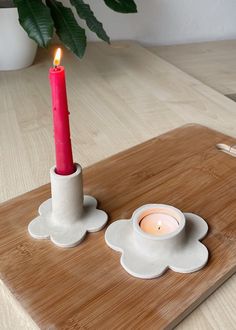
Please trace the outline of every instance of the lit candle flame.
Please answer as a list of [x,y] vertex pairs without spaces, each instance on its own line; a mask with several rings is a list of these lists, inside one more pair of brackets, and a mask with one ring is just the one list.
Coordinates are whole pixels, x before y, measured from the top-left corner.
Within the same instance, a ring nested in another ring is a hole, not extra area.
[[157,223],[157,229],[160,230],[162,225],[162,221],[160,219]]
[[54,67],[56,67],[60,65],[62,50],[61,52],[61,48],[58,48],[56,51],[53,63]]

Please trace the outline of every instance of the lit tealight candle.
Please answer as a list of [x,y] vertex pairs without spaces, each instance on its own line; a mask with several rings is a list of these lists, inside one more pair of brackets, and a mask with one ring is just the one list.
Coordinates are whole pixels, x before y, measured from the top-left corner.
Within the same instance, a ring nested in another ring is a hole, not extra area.
[[139,224],[141,229],[146,233],[153,235],[158,236],[169,234],[177,230],[179,226],[179,222],[172,216],[167,214],[155,212],[156,213],[150,213],[144,216],[141,220]]

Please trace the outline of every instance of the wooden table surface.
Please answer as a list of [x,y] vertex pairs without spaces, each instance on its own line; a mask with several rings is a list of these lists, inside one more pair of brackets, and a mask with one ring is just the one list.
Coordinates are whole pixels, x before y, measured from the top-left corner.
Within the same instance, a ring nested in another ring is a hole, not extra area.
[[204,83],[225,95],[228,95],[236,101],[236,40],[223,40],[225,41],[205,42],[188,44],[167,46],[158,46],[150,47],[149,50],[176,66],[185,72],[198,79]]
[[[174,128],[190,122],[199,123],[236,137],[235,121],[236,111],[236,104],[229,99],[138,45],[134,43],[123,42],[114,44],[111,48],[101,43],[90,44],[85,59],[79,63],[72,55],[65,52],[63,62],[67,70],[68,93],[71,116],[72,139],[75,159],[85,166]],[[37,187],[49,181],[49,169],[54,162],[54,156],[50,107],[51,103],[47,71],[51,63],[51,51],[40,50],[36,62],[32,67],[20,71],[0,73],[0,134],[1,138],[0,153],[0,180],[1,184],[0,199],[3,201]],[[235,275],[210,297],[179,326],[182,329],[194,329],[229,328],[235,320],[236,294],[235,286],[236,282]],[[5,286],[1,283],[1,298],[0,311],[1,329],[15,329],[15,322],[24,329],[32,329],[32,321],[10,295]]]
[[[138,329],[172,329],[177,324],[236,271],[236,235],[235,206],[236,158],[224,153],[215,147],[219,143],[230,145],[235,144],[236,140],[200,125],[190,124],[181,127],[140,144],[84,169],[83,178],[85,194],[94,195],[99,202],[99,206],[109,214],[109,223],[121,219],[129,219],[134,211],[141,205],[152,203],[162,203],[172,205],[185,212],[191,212],[199,215],[207,221],[209,228],[208,233],[203,242],[209,251],[209,259],[207,265],[199,271],[187,274],[168,270],[160,278],[145,280],[131,276],[120,266],[120,254],[109,248],[104,242],[104,230],[96,233],[89,234],[79,246],[69,249],[58,248],[48,240],[36,240],[31,238],[27,231],[28,222],[36,216],[38,207],[42,202],[50,197],[50,184],[45,185],[2,204],[0,211],[1,222],[0,227],[0,273],[4,283],[41,329]],[[191,232],[193,224],[187,222],[186,233]],[[142,262],[146,257],[140,249]],[[181,265],[181,254],[176,264]],[[230,321],[230,327],[234,328],[234,323]]]

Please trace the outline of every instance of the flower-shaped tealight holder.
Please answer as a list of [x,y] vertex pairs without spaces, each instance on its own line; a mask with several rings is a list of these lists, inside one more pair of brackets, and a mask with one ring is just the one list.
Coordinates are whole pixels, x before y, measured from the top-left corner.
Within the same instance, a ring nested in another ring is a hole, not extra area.
[[72,247],[78,245],[85,237],[87,232],[95,232],[101,230],[105,225],[108,218],[105,212],[96,208],[97,202],[95,198],[91,196],[83,195],[82,170],[79,164],[76,164],[76,171],[70,175],[58,175],[55,171],[55,167],[51,168],[50,172],[51,184],[51,190],[52,198],[47,200],[39,206],[39,216],[32,220],[28,226],[28,230],[31,236],[38,239],[51,239],[52,242],[61,247]]
[[[121,264],[126,271],[133,276],[145,279],[149,279],[157,277],[161,275],[169,268],[175,272],[186,273],[197,271],[204,267],[208,259],[208,250],[199,240],[203,239],[207,233],[208,229],[207,223],[200,216],[190,213],[183,213],[179,210],[169,205],[157,204],[147,204],[137,209],[133,214],[131,220],[124,219],[116,221],[107,228],[105,235],[105,239],[108,246],[122,254],[120,260]],[[158,220],[156,229],[157,235],[150,233],[153,229],[153,220],[158,219],[158,214],[162,216],[163,224]],[[162,227],[166,220],[166,228]],[[146,222],[142,226],[142,221]]]

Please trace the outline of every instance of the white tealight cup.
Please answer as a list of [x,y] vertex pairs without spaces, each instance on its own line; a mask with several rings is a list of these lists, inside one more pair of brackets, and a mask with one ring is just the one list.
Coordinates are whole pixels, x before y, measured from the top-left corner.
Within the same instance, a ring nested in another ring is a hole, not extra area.
[[139,208],[134,212],[132,216],[132,220],[135,236],[135,240],[137,245],[142,252],[150,255],[155,254],[157,249],[159,250],[160,254],[168,250],[170,252],[175,249],[182,245],[184,237],[185,226],[186,222],[184,214],[178,209],[172,206],[163,204],[148,204]]
[[121,219],[114,222],[107,228],[105,236],[106,243],[114,250],[121,252],[121,257],[120,261],[123,268],[130,274],[136,277],[145,279],[154,278],[161,275],[169,268],[177,272],[186,273],[197,271],[205,265],[208,259],[208,249],[199,241],[206,235],[208,227],[206,222],[202,218],[195,214],[191,213],[183,213],[173,206],[160,204],[148,204],[140,207],[134,211],[131,219]]

